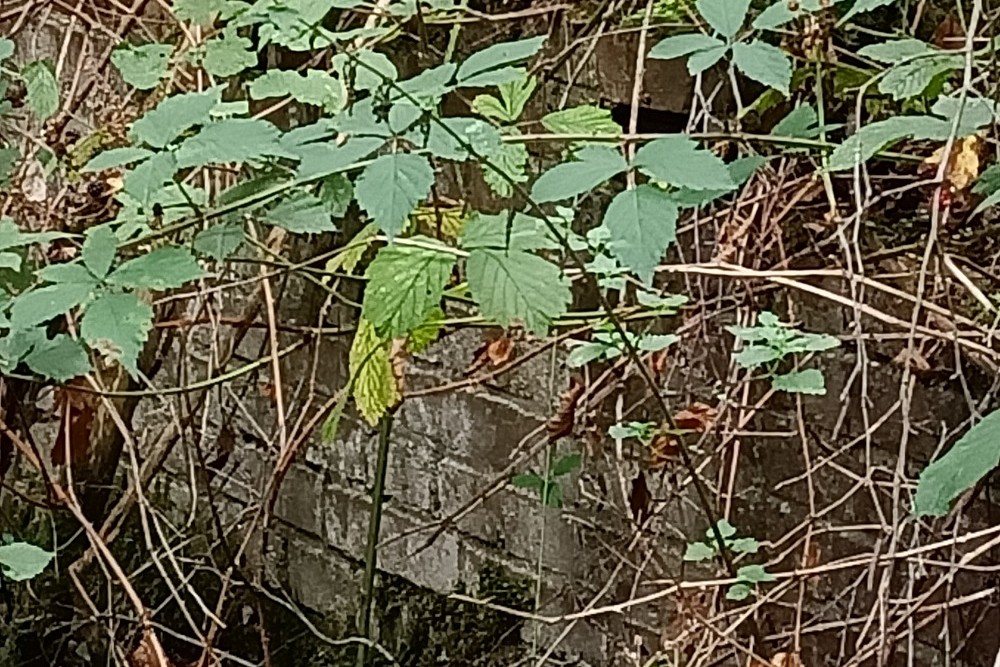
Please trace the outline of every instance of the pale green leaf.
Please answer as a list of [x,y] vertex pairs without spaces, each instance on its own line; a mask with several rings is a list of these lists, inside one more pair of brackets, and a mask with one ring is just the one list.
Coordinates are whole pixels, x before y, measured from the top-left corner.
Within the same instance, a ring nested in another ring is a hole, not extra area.
[[485,249],[506,250],[521,250],[554,249],[560,246],[550,237],[543,221],[519,212],[511,216],[505,213],[490,215],[476,212],[466,224],[462,233],[462,247],[467,250]]
[[96,287],[100,281],[85,266],[79,263],[62,263],[60,264],[52,264],[39,269],[37,272],[38,277],[48,282],[58,283],[73,284]]
[[767,345],[751,345],[743,348],[733,355],[733,360],[740,366],[744,368],[754,368],[758,366],[778,360],[783,356],[781,352]]
[[58,334],[52,339],[37,343],[24,361],[33,372],[61,383],[90,372],[90,363],[85,350],[79,342],[64,334]]
[[697,0],[696,5],[698,12],[716,32],[728,38],[735,36],[742,26],[746,18],[750,5],[750,0]]
[[510,197],[514,191],[514,184],[521,184],[527,182],[528,178],[526,167],[529,156],[526,146],[522,143],[504,142],[495,151],[484,156],[488,162],[483,162],[481,168],[484,179],[493,192],[501,197]]
[[687,67],[689,72],[692,76],[696,76],[715,65],[729,52],[729,46],[720,46],[692,53],[688,60]]
[[[929,116],[897,116],[863,126],[835,148],[829,157],[828,166],[829,171],[835,171],[853,168],[856,162],[863,163],[870,159],[883,149],[905,138],[932,139],[945,140],[951,131],[951,122]],[[968,117],[974,121],[981,120],[977,114]]]
[[193,126],[207,123],[210,119],[211,110],[220,102],[221,88],[216,87],[203,92],[179,94],[167,97],[152,110],[146,113],[133,124],[132,133],[139,141],[157,148],[165,147]]
[[343,108],[346,102],[347,96],[343,81],[324,71],[313,69],[302,74],[291,70],[269,70],[250,84],[249,92],[252,99],[260,99],[290,96],[298,102],[323,107],[326,111],[334,112]]
[[772,386],[775,390],[780,391],[812,395],[826,395],[825,379],[821,371],[813,368],[800,371],[795,371],[772,377]]
[[496,321],[505,327],[516,321],[523,322],[527,329],[542,337],[547,334],[552,321],[565,313],[572,299],[570,284],[558,266],[534,254],[517,250],[478,249],[471,252],[466,267],[470,292],[480,307],[483,316]]
[[215,16],[226,12],[230,4],[227,0],[173,0],[173,10],[177,18],[204,25],[211,23]]
[[163,290],[180,287],[190,281],[200,278],[203,272],[195,257],[187,248],[170,246],[155,249],[146,254],[125,262],[106,278],[110,284],[137,289]]
[[10,252],[0,252],[0,269],[8,269],[19,272],[22,264],[22,258],[19,254]]
[[106,293],[98,298],[86,308],[81,325],[81,335],[90,347],[118,360],[132,376],[138,375],[137,362],[139,354],[152,326],[153,311],[133,293],[114,294]]
[[964,66],[964,56],[956,54],[947,54],[928,57],[924,57],[895,65],[885,73],[879,82],[879,91],[890,95],[897,100],[905,100],[920,95],[930,86],[933,81],[942,75],[947,74]]
[[[728,538],[732,537],[736,534],[737,530],[727,519],[724,518],[719,520],[716,524],[717,529],[720,535],[724,538]],[[709,539],[714,539],[714,532],[710,529],[705,532]]]
[[427,132],[417,126],[407,136],[408,140],[419,148],[425,148],[437,158],[463,162],[473,156],[483,156],[494,154],[501,146],[501,136],[494,126],[479,119],[468,117],[456,117],[454,118],[445,118],[431,124]]
[[758,553],[761,544],[755,539],[751,537],[734,539],[729,546],[733,552],[743,554],[747,553],[752,554]]
[[155,88],[167,73],[170,58],[174,47],[170,44],[151,43],[139,46],[127,44],[114,50],[111,55],[111,62],[117,68],[125,82],[140,90],[149,90]]
[[519,119],[527,103],[537,86],[537,81],[535,77],[523,76],[518,80],[505,83],[499,85],[500,100],[490,95],[479,95],[473,101],[472,110],[476,113],[507,123],[514,123]]
[[800,105],[787,114],[772,130],[773,135],[779,137],[806,138],[812,138],[818,135],[819,130],[816,126],[818,122],[818,115],[813,105]]
[[510,69],[511,65],[519,64],[535,55],[543,47],[545,36],[540,36],[522,40],[497,44],[488,47],[468,57],[460,66],[457,73],[457,79],[461,85],[471,87],[483,86],[501,82],[490,76],[500,69]]
[[205,42],[204,46],[205,52],[201,63],[205,70],[214,76],[222,78],[233,76],[256,64],[258,59],[251,40],[236,33],[235,29],[226,29],[218,36]]
[[89,229],[83,245],[82,256],[83,263],[95,277],[102,279],[108,274],[118,246],[118,240],[113,230],[106,224]]
[[36,289],[16,297],[11,308],[11,322],[15,328],[27,328],[32,327],[67,313],[82,303],[88,298],[93,287],[91,284],[61,283]]
[[14,54],[15,50],[14,42],[6,38],[0,38],[0,63]]
[[731,190],[735,188],[735,184],[724,162],[712,152],[700,149],[695,141],[683,136],[677,135],[654,140],[641,148],[637,153],[633,164],[644,173],[660,182],[674,186],[698,190]]
[[712,559],[716,554],[715,548],[708,544],[700,542],[696,542],[688,544],[682,559],[687,562],[700,562]]
[[312,144],[301,147],[295,151],[301,160],[296,175],[300,179],[317,177],[347,170],[356,166],[363,160],[367,158],[385,143],[384,139],[371,137],[352,137],[343,144],[337,145],[331,142]]
[[327,206],[320,198],[306,192],[298,192],[284,199],[266,213],[265,218],[269,223],[294,233],[307,234],[327,232],[336,230]]
[[172,183],[177,167],[173,152],[162,152],[139,164],[132,170],[125,173],[124,178],[124,192],[148,209],[151,205],[164,190],[165,184]]
[[259,119],[227,119],[204,126],[200,132],[184,141],[176,152],[178,165],[183,168],[202,166],[214,163],[239,163],[263,158],[269,156],[284,155],[285,151],[279,144],[280,132],[272,123]]
[[16,542],[11,544],[0,546],[0,572],[8,579],[12,581],[23,581],[31,579],[41,574],[49,564],[54,556],[54,554],[33,545],[22,542]]
[[736,583],[729,587],[726,595],[726,599],[732,601],[742,601],[747,599],[752,591],[751,587],[749,585],[741,583]]
[[28,106],[40,121],[44,121],[54,114],[59,109],[59,85],[55,77],[51,63],[42,60],[29,63],[21,69],[21,76],[25,84],[26,97]]
[[858,55],[887,64],[897,64],[914,58],[918,56],[930,54],[936,51],[930,44],[917,39],[907,38],[906,39],[892,40],[868,45],[858,50]]
[[143,160],[154,154],[147,149],[135,147],[124,147],[107,150],[97,155],[88,162],[82,169],[83,172],[95,172],[122,166]]
[[1000,464],[1000,410],[991,413],[971,428],[942,456],[926,467],[920,474],[914,499],[914,515],[919,516],[945,516],[949,511],[951,502],[970,489]]
[[858,14],[867,12],[886,5],[892,4],[895,0],[857,0],[851,8],[840,20],[837,25],[842,25]]
[[[405,335],[423,323],[426,313],[441,300],[444,288],[451,274],[455,259],[452,254],[428,247],[391,245],[380,250],[366,272],[368,282],[364,295],[362,314],[373,323],[379,335],[393,338]],[[435,245],[433,241],[427,240],[428,245]]]
[[616,148],[592,146],[577,151],[574,161],[563,162],[542,174],[534,183],[531,193],[532,199],[539,203],[543,203],[568,199],[587,192],[627,169],[627,164],[624,158]]
[[365,168],[356,182],[355,191],[358,203],[371,217],[377,226],[390,237],[402,231],[405,222],[418,203],[428,196],[434,181],[433,169],[425,157],[406,153],[394,153],[381,156]]
[[444,326],[445,318],[445,314],[439,306],[433,306],[425,317],[423,323],[412,331],[407,338],[407,350],[411,353],[416,354],[423,351],[437,340]]
[[775,576],[765,570],[763,566],[754,564],[740,567],[737,571],[737,579],[743,582],[755,583],[761,583],[772,582],[776,580]]
[[643,185],[619,193],[607,208],[602,225],[609,231],[611,253],[622,265],[635,273],[646,283],[650,282],[654,270],[659,263],[666,249],[676,238],[677,207],[668,194],[658,188],[648,185]]
[[546,114],[541,120],[544,127],[554,134],[607,135],[620,135],[621,127],[613,120],[610,110],[591,105],[582,105]]
[[398,84],[394,90],[390,91],[390,100],[395,101],[402,99],[409,101],[413,98],[425,108],[432,108],[440,102],[441,98],[453,89],[450,82],[457,68],[456,63],[446,63],[442,65],[424,70],[419,74]]
[[733,45],[733,61],[736,67],[746,76],[758,82],[771,87],[787,95],[789,91],[792,73],[792,65],[791,58],[781,49],[761,41],[754,41],[749,43],[737,43]]
[[701,33],[689,33],[669,37],[659,42],[649,51],[648,58],[670,60],[710,49],[725,48],[725,44],[717,39]]
[[207,255],[217,261],[223,261],[233,254],[243,243],[245,237],[243,225],[232,223],[230,224],[216,224],[201,231],[194,238],[193,245],[194,250],[202,254]]
[[363,316],[359,321],[357,330],[349,354],[349,369],[353,384],[353,395],[359,411],[369,424],[374,426],[384,414],[400,400],[400,392],[393,370],[388,341],[381,339],[372,323]]

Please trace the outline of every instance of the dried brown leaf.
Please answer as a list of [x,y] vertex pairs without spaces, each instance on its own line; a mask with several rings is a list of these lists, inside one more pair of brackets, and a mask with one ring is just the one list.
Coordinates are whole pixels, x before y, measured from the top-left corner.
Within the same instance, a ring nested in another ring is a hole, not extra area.
[[84,381],[79,378],[56,390],[56,410],[59,417],[59,429],[51,454],[52,465],[65,465],[67,449],[70,455],[70,461],[74,464],[82,463],[86,458],[91,435],[91,430],[97,406],[97,398],[95,394],[73,388],[83,386]]
[[674,422],[677,428],[691,430],[699,432],[707,432],[713,428],[719,413],[716,409],[703,403],[695,402],[685,409],[680,411],[674,415]]
[[584,386],[575,376],[571,381],[569,388],[561,395],[559,408],[556,413],[549,421],[546,426],[550,442],[553,442],[572,433],[575,425],[575,413],[577,403],[584,390]]
[[[944,177],[952,192],[960,192],[966,190],[971,183],[978,177],[980,169],[980,158],[979,153],[982,141],[978,135],[972,135],[956,140],[950,151]],[[944,154],[944,145],[923,161],[919,169],[922,174],[933,175],[938,169]]]
[[652,440],[649,446],[650,452],[649,467],[654,470],[661,470],[669,464],[677,459],[680,451],[679,441],[675,437],[662,434],[658,434]]

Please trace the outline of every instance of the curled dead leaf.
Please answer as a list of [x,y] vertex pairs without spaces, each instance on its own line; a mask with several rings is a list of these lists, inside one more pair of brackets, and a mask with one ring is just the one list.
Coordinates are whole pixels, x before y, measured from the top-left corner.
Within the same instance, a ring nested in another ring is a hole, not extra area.
[[966,40],[965,33],[961,22],[954,12],[950,12],[938,25],[932,37],[932,43],[936,46],[942,49],[959,50],[963,48]]
[[773,657],[771,661],[771,667],[803,667],[803,664],[797,652],[778,652]]
[[674,415],[674,422],[677,428],[691,430],[703,433],[708,431],[713,428],[718,417],[718,413],[716,409],[710,406],[700,402],[695,402],[685,409],[678,412]]
[[466,370],[466,374],[472,374],[486,366],[498,367],[508,362],[513,355],[514,347],[514,341],[505,333],[500,336],[484,343],[475,351],[473,362]]
[[931,370],[931,364],[921,352],[920,350],[904,347],[893,359],[894,363],[904,368],[909,367],[913,372],[920,373],[925,373]]
[[[979,152],[983,140],[977,135],[971,135],[955,141],[949,154],[944,176],[945,181],[953,193],[965,191],[978,176],[980,169],[980,159]],[[922,162],[918,171],[929,177],[934,175],[939,167],[943,158],[945,146],[942,146]]]
[[651,441],[649,447],[650,452],[649,465],[652,470],[660,470],[667,466],[671,462],[676,460],[680,452],[680,445],[678,440],[674,436],[663,434],[658,434]]
[[575,413],[577,404],[584,390],[584,385],[575,377],[571,379],[570,387],[561,395],[559,408],[556,413],[549,421],[546,426],[550,442],[553,442],[572,433],[575,425]]

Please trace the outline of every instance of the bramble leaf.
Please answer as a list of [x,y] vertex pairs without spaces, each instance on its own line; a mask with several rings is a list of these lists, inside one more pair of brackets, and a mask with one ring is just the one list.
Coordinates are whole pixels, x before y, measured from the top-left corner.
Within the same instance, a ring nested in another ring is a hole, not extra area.
[[364,169],[355,185],[355,192],[358,203],[371,217],[377,226],[386,234],[391,237],[402,231],[404,223],[419,202],[428,196],[434,181],[434,173],[426,158],[418,155],[403,153],[392,153],[378,158]]
[[612,254],[621,264],[634,272],[645,282],[649,282],[655,269],[668,246],[676,239],[677,206],[666,192],[650,185],[643,185],[619,193],[607,208],[603,223],[610,236],[609,248]]
[[171,44],[151,43],[139,46],[127,44],[114,50],[111,55],[111,62],[119,71],[126,83],[140,90],[149,90],[155,88],[167,73],[170,55],[174,52]]
[[31,353],[25,358],[25,362],[31,370],[40,375],[61,383],[78,376],[86,374],[90,371],[90,362],[84,349],[79,342],[64,334],[58,334],[52,339],[36,343]]
[[455,259],[452,254],[434,248],[437,242],[427,239],[427,247],[420,247],[393,245],[381,249],[368,268],[366,275],[368,282],[365,290],[362,313],[374,326],[380,336],[395,338],[405,335],[423,323],[426,313],[440,302],[444,288],[451,274]]
[[129,288],[140,289],[162,290],[180,287],[186,283],[202,276],[202,270],[192,253],[186,248],[171,246],[156,249],[146,254],[125,262],[107,277],[109,283]]
[[611,147],[590,146],[577,151],[576,160],[560,163],[540,176],[533,185],[531,195],[536,202],[543,203],[567,199],[586,193],[616,175],[627,169],[627,163],[619,151]]
[[21,76],[24,81],[27,101],[28,106],[40,121],[44,121],[54,114],[59,108],[59,85],[55,77],[51,63],[41,60],[29,63],[22,68]]
[[384,414],[400,400],[400,393],[390,357],[389,342],[381,339],[370,321],[363,317],[358,321],[358,326],[349,354],[349,370],[353,383],[352,393],[359,411],[368,423],[374,427]]
[[98,298],[86,308],[81,325],[81,336],[91,348],[97,349],[119,361],[133,377],[138,373],[137,362],[138,356],[152,326],[153,311],[133,293],[106,293]]
[[217,261],[223,261],[233,254],[242,244],[245,238],[244,229],[241,224],[217,224],[201,231],[196,235],[193,241],[193,247],[195,251],[211,257]]

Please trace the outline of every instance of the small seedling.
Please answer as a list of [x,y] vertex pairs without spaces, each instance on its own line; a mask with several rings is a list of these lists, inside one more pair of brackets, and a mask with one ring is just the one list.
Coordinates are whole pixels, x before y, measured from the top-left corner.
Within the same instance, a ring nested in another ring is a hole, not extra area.
[[[738,581],[731,586],[727,594],[727,599],[737,601],[747,599],[755,584],[774,580],[774,576],[766,571],[762,565],[748,565],[740,568],[737,572]],[[717,528],[724,541],[725,548],[734,554],[756,554],[761,544],[753,537],[736,538],[737,529],[723,518],[717,523]],[[714,558],[719,554],[714,531],[706,530],[706,542],[693,542],[688,544],[683,559],[689,562],[703,562]]]
[[548,507],[562,507],[563,495],[559,479],[580,468],[581,464],[581,457],[579,453],[568,454],[556,460],[554,449],[550,455],[550,463],[547,478],[544,473],[539,474],[533,471],[519,474],[513,477],[511,482],[515,487],[529,489],[537,491],[544,505]]

